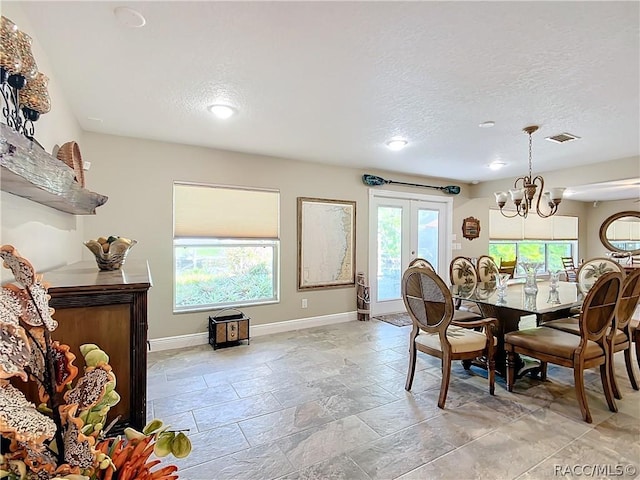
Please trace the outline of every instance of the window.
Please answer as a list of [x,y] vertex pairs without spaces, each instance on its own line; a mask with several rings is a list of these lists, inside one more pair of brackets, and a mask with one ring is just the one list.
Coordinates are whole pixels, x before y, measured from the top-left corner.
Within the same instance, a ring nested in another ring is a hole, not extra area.
[[190,311],[278,302],[279,296],[279,191],[222,186],[174,183],[174,311]]
[[[557,215],[545,219],[535,216],[524,219],[520,217],[506,218],[497,210],[490,210],[490,217],[489,228],[490,238],[489,253],[499,265],[500,259],[509,260],[517,258],[519,262],[538,262],[542,264],[538,272],[563,270],[561,257],[572,257],[577,264],[578,237],[578,217],[561,216]],[[516,269],[516,275],[522,274]]]
[[[519,262],[539,262],[544,264],[538,271],[541,272],[563,270],[561,257],[576,257],[577,245],[577,241],[535,241],[531,240],[521,241],[512,241],[490,240],[489,253],[499,265],[501,259],[506,261],[517,258]],[[516,276],[523,274],[516,269]]]

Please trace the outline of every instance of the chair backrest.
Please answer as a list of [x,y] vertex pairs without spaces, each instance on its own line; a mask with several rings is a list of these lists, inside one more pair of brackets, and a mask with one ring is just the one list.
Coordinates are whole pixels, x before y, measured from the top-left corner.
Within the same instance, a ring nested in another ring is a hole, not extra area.
[[445,336],[446,330],[452,319],[454,310],[452,296],[444,281],[432,270],[422,267],[410,267],[404,272],[402,282],[402,295],[407,310],[415,325],[430,333],[440,333]]
[[513,278],[515,273],[515,269],[517,264],[517,258],[511,261],[504,261],[501,257],[500,262],[500,264],[498,268],[499,273],[502,273],[509,274],[510,278]]
[[468,257],[458,256],[451,261],[449,272],[450,276],[450,281],[452,285],[471,284],[476,284],[478,280],[478,276],[475,267]]
[[567,281],[572,282],[577,282],[577,272],[573,258],[574,257],[561,257],[561,259],[565,273],[567,277]]
[[493,258],[487,255],[483,255],[478,258],[477,267],[478,280],[481,282],[494,282],[499,271],[497,266]]
[[599,277],[608,272],[620,272],[624,277],[624,269],[619,263],[604,257],[597,257],[585,261],[580,267],[577,272],[577,282],[580,289],[583,293],[587,293]]
[[417,257],[414,259],[409,263],[408,268],[415,266],[417,266],[427,268],[433,271],[435,271],[435,269],[431,263],[427,260],[423,258]]
[[622,273],[615,271],[610,271],[599,276],[589,291],[584,301],[579,321],[580,331],[583,341],[590,340],[602,343],[608,328],[615,325],[615,315],[622,286],[623,278]]
[[640,268],[627,275],[624,279],[622,286],[622,291],[618,306],[617,317],[617,326],[620,330],[624,330],[631,320],[640,300]]

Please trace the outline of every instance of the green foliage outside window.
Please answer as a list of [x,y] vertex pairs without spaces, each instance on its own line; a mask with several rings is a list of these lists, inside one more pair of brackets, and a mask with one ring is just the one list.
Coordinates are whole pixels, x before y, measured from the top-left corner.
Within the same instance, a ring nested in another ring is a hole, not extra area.
[[236,245],[225,245],[223,246],[175,246],[175,308],[184,309],[212,306],[223,306],[272,301],[277,299],[274,278],[274,246]]
[[[518,262],[535,262],[544,264],[538,272],[563,270],[561,257],[569,257],[573,256],[573,249],[576,242],[570,241],[491,241],[489,247],[489,255],[492,256],[499,266],[500,260],[507,261],[517,258]],[[522,273],[519,268],[516,271],[516,275],[521,275]]]

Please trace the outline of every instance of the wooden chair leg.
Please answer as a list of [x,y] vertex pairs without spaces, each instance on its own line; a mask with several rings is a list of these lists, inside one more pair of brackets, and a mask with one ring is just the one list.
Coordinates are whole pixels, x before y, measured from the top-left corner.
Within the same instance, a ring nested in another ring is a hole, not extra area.
[[415,367],[417,354],[415,345],[415,341],[412,340],[411,343],[409,353],[409,364],[406,382],[405,386],[405,390],[410,391],[411,389],[415,371]]
[[613,389],[609,373],[610,369],[607,361],[606,363],[600,366],[601,379],[605,395],[610,411],[614,412],[618,412],[617,406],[615,402]]
[[547,366],[548,366],[547,362],[541,362],[540,367],[540,378],[542,381],[546,381],[547,379]]
[[495,394],[495,356],[492,351],[492,354],[488,356],[488,370],[489,384],[490,394],[493,395]]
[[640,325],[634,332],[634,336],[633,340],[635,344],[636,356],[636,360],[638,364],[639,369],[640,367]]
[[440,393],[438,403],[439,408],[443,409],[445,404],[447,395],[450,378],[451,368],[451,358],[447,355],[443,354],[442,359],[442,376]]
[[631,354],[631,345],[624,352],[625,363],[628,375],[631,385],[634,390],[639,390],[638,384],[635,375],[632,363]]
[[[607,363],[608,377],[610,384],[612,393],[614,398],[618,399],[622,398],[617,382],[614,370],[613,353],[609,362]],[[604,383],[603,386],[604,389]]]
[[[574,380],[576,396],[578,401],[582,416],[585,422],[592,423],[592,418],[588,407],[586,395],[584,385],[584,381],[582,365],[577,365],[579,366],[574,366]],[[605,370],[605,375],[609,375],[606,372],[606,367]],[[602,368],[601,371],[602,374]]]
[[507,388],[509,392],[512,392],[515,379],[515,372],[516,364],[515,353],[510,350],[507,354]]

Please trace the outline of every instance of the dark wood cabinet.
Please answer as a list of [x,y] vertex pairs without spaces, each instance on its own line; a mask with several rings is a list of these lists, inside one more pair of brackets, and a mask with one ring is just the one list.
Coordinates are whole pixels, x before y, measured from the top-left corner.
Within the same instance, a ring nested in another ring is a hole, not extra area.
[[108,422],[120,415],[117,432],[128,426],[141,430],[146,422],[147,316],[147,293],[151,285],[151,278],[147,262],[128,260],[121,270],[111,271],[99,271],[95,261],[80,262],[44,273],[44,281],[50,284],[48,292],[51,296],[50,304],[55,310],[54,317],[60,324],[53,334],[53,338],[70,346],[77,359],[74,363],[80,368],[84,365],[79,349],[80,344],[95,343],[110,356],[110,362],[117,379],[116,391],[121,395],[121,402],[110,410]]

